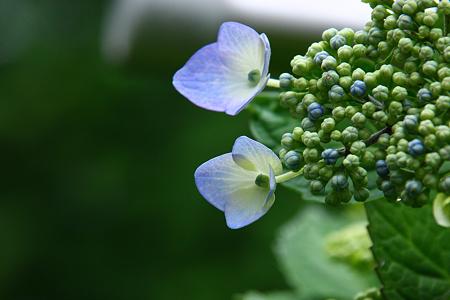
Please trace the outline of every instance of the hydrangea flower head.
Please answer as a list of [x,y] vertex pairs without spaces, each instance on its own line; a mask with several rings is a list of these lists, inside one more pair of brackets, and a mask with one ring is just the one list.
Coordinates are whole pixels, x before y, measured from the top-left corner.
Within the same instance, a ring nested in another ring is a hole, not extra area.
[[207,201],[217,208],[225,213],[226,222],[229,228],[235,229],[243,227],[257,220],[265,214],[270,208],[274,202],[276,183],[275,175],[279,175],[282,171],[282,164],[278,157],[270,149],[258,142],[244,136],[242,136],[236,139],[231,153],[224,154],[214,158],[202,164],[195,172],[195,180],[198,190]]
[[192,102],[198,106],[213,111],[224,112],[230,115],[236,115],[258,94],[263,90],[269,79],[268,70],[271,52],[269,41],[264,33],[260,34],[248,26],[234,22],[227,22],[222,24],[219,30],[217,42],[207,45],[196,52],[181,69],[177,71],[173,78],[173,84],[178,91]]

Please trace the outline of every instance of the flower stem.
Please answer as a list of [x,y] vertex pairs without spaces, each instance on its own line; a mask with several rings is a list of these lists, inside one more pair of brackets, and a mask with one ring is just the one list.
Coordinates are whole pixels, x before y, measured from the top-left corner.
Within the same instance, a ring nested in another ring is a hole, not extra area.
[[290,171],[286,173],[279,175],[275,177],[277,183],[281,183],[292,179],[298,176],[303,174],[303,168],[298,171]]
[[269,87],[276,88],[280,88],[280,84],[279,80],[270,78],[267,83],[268,88]]

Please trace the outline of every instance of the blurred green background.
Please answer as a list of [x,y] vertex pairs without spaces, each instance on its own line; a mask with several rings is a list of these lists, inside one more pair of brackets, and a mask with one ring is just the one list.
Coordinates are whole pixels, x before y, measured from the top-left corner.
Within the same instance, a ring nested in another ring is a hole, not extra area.
[[[121,64],[110,64],[101,53],[101,34],[110,1],[34,1],[0,0],[0,168],[0,299],[30,299],[230,299],[233,294],[253,289],[262,291],[287,288],[271,251],[275,231],[295,213],[300,204],[300,200],[281,188],[277,194],[277,202],[267,216],[249,227],[237,231],[227,230],[222,213],[200,198],[193,181],[193,172],[199,164],[214,156],[230,151],[234,139],[240,135],[249,135],[247,113],[232,117],[199,109],[175,92],[171,84],[171,75],[201,46],[214,41],[219,21],[207,33],[183,23],[173,28],[164,23],[160,26],[142,24],[135,38],[129,58]],[[267,26],[257,30],[266,32],[271,40],[273,53],[271,71],[275,75],[289,70],[289,61],[293,55],[304,52],[310,40],[294,35],[283,35]],[[247,21],[237,15],[234,20]]]

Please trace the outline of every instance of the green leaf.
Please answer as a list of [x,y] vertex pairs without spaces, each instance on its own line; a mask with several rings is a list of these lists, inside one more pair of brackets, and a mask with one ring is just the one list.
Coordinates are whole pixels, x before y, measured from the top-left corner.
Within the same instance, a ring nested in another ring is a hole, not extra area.
[[280,149],[281,136],[287,132],[292,132],[293,128],[300,125],[300,121],[292,118],[287,109],[281,108],[279,104],[279,94],[275,92],[266,92],[259,95],[251,104],[248,108],[251,114],[250,129],[253,136],[259,141],[275,151]]
[[411,208],[398,204],[393,204],[381,200],[365,203],[369,224],[369,232],[373,245],[372,250],[378,265],[377,270],[378,275],[383,285],[382,292],[387,300],[411,299],[442,300],[450,300],[450,230],[438,226],[433,219],[431,207],[429,205],[421,208]]
[[298,296],[291,292],[286,291],[278,292],[262,293],[254,291],[250,291],[242,295],[235,297],[236,300],[301,300]]
[[305,299],[323,299],[330,298],[346,300],[351,299],[359,292],[376,285],[375,275],[371,272],[363,272],[332,258],[326,251],[325,239],[332,233],[343,228],[351,223],[351,219],[341,210],[332,209],[325,206],[310,204],[303,209],[298,216],[282,228],[276,244],[275,250],[283,272],[289,284]]

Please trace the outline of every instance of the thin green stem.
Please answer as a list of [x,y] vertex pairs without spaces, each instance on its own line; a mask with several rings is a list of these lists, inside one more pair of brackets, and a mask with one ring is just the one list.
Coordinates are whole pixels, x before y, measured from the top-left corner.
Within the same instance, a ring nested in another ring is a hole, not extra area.
[[270,78],[267,83],[267,86],[273,88],[280,88],[280,84],[279,80]]
[[303,168],[298,171],[290,171],[286,173],[279,175],[275,177],[277,183],[281,183],[292,179],[298,176],[303,174]]

